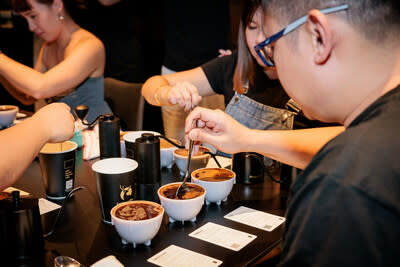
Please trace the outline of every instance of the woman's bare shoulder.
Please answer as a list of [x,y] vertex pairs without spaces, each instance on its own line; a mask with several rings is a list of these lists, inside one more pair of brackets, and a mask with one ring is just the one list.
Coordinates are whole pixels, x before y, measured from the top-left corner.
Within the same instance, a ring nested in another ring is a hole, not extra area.
[[80,28],[80,29],[73,33],[71,36],[70,42],[68,46],[69,49],[73,49],[81,46],[82,45],[86,46],[90,46],[91,49],[95,49],[95,51],[102,52],[104,52],[105,49],[103,44],[102,41],[93,34],[90,32],[84,29]]

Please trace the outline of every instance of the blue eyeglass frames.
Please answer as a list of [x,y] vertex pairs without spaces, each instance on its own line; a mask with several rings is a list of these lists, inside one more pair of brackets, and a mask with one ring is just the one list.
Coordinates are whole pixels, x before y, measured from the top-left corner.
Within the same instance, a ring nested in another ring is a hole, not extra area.
[[[272,52],[271,48],[269,48],[269,45],[276,41],[280,38],[286,35],[299,27],[304,24],[307,20],[308,14],[291,23],[286,27],[277,33],[269,37],[265,40],[255,46],[254,48],[256,52],[266,66],[270,67],[274,67],[275,65],[267,50],[268,48]],[[348,9],[348,4],[338,6],[319,10],[324,14],[328,14]]]

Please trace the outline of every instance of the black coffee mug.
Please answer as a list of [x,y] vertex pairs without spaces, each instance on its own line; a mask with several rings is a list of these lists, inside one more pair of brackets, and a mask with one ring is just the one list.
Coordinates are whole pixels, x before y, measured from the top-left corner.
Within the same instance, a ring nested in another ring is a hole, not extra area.
[[236,183],[251,184],[260,183],[264,181],[264,168],[263,155],[253,152],[241,152],[232,155],[232,169],[236,174]]
[[77,146],[76,142],[66,141],[61,143],[47,143],[42,149],[39,154],[39,161],[45,187],[47,198],[54,200],[60,200],[65,199],[66,195],[74,188],[76,153]]
[[236,174],[236,182],[243,184],[253,184],[260,183],[264,181],[264,174],[267,174],[267,177],[271,179],[273,182],[281,184],[284,183],[280,180],[277,180],[272,176],[264,162],[264,156],[260,154],[253,152],[241,152],[232,155],[232,169]]
[[132,159],[122,158],[109,158],[107,159],[99,160],[92,165],[92,170],[95,171],[97,188],[102,216],[102,221],[108,224],[111,224],[111,219],[110,210],[116,205],[123,202],[137,199],[137,173],[138,163]]

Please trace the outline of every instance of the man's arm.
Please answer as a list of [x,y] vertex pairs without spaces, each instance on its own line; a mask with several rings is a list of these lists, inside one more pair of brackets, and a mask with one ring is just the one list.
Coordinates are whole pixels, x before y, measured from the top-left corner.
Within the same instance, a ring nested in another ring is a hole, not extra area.
[[0,131],[0,164],[0,191],[11,185],[20,177],[36,156],[44,144],[48,142],[58,142],[70,139],[73,135],[74,131],[74,119],[67,105],[60,103],[56,103],[47,106],[41,109],[30,118],[25,119],[23,122],[7,129]]
[[[303,169],[308,165],[312,158],[319,150],[324,145],[330,140],[345,130],[343,126],[331,127],[314,128],[299,130],[252,130],[245,127],[228,115],[221,111],[201,108],[196,108],[193,112],[189,114],[186,120],[186,126],[185,130],[189,138],[198,141],[207,143],[226,153],[234,153],[248,151],[257,152],[271,158],[301,169]],[[193,120],[197,120],[197,128],[192,128],[192,124]]]
[[252,132],[249,136],[249,142],[248,147],[249,151],[258,152],[273,159],[298,168],[303,169],[307,166],[316,153],[329,141],[345,130],[344,126],[333,126],[329,127],[312,128],[297,130],[270,130],[266,131],[256,130],[252,130]]

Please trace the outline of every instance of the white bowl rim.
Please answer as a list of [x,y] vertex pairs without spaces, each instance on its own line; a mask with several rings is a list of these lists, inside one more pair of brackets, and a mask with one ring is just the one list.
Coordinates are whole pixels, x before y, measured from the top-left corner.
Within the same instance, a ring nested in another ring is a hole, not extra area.
[[[211,155],[207,153],[200,155],[193,156],[192,154],[192,159],[200,159],[204,158],[211,157]],[[174,150],[173,153],[174,156],[181,159],[187,159],[188,156],[183,156],[176,153],[176,150]],[[205,148],[209,151],[207,152],[211,152],[211,149],[205,146],[201,146],[203,148]]]
[[[127,173],[131,171],[133,171],[138,168],[138,164],[137,161],[134,160],[129,158],[115,157],[113,158],[108,158],[99,160],[93,163],[91,167],[93,171],[98,173],[105,174],[118,174]],[[122,171],[114,172],[116,171],[104,171],[100,169],[98,168],[100,167],[97,166],[106,161],[111,161],[109,162],[116,161],[116,160],[128,162],[132,164],[132,166],[128,167],[126,170]]]
[[[110,212],[111,216],[115,221],[123,223],[143,224],[146,223],[153,221],[155,221],[159,219],[158,217],[161,216],[161,218],[164,214],[165,209],[163,208],[161,204],[155,202],[144,200],[130,200],[132,201],[128,201],[120,203],[116,205],[112,208]],[[119,218],[115,215],[113,214],[115,209],[116,210],[121,206],[129,204],[134,204],[137,203],[144,203],[158,206],[162,208],[162,212],[161,212],[156,216],[152,218],[148,219],[140,220],[133,221],[135,220],[127,220]]]
[[[203,183],[211,183],[209,184],[215,183],[219,183],[228,182],[236,178],[236,173],[233,171],[229,169],[225,168],[211,167],[212,168],[203,167],[205,168],[200,168],[193,171],[192,170],[191,177],[192,179],[200,181]],[[199,171],[204,169],[222,169],[227,170],[233,173],[234,175],[234,176],[228,179],[220,181],[206,181],[192,176],[194,172]]]
[[196,186],[200,186],[204,191],[204,193],[194,198],[186,199],[173,199],[165,197],[162,194],[161,196],[160,190],[164,187],[168,185],[179,184],[183,183],[181,182],[172,182],[174,183],[169,183],[162,186],[157,190],[157,193],[160,199],[166,199],[167,201],[176,202],[183,202],[198,201],[199,198],[205,197],[206,193],[206,189],[202,186],[201,185],[190,182],[185,182],[188,184],[195,184]]
[[[0,112],[5,113],[19,111],[19,107],[15,105],[0,105]],[[12,109],[7,110],[3,110],[2,107],[11,107]]]

